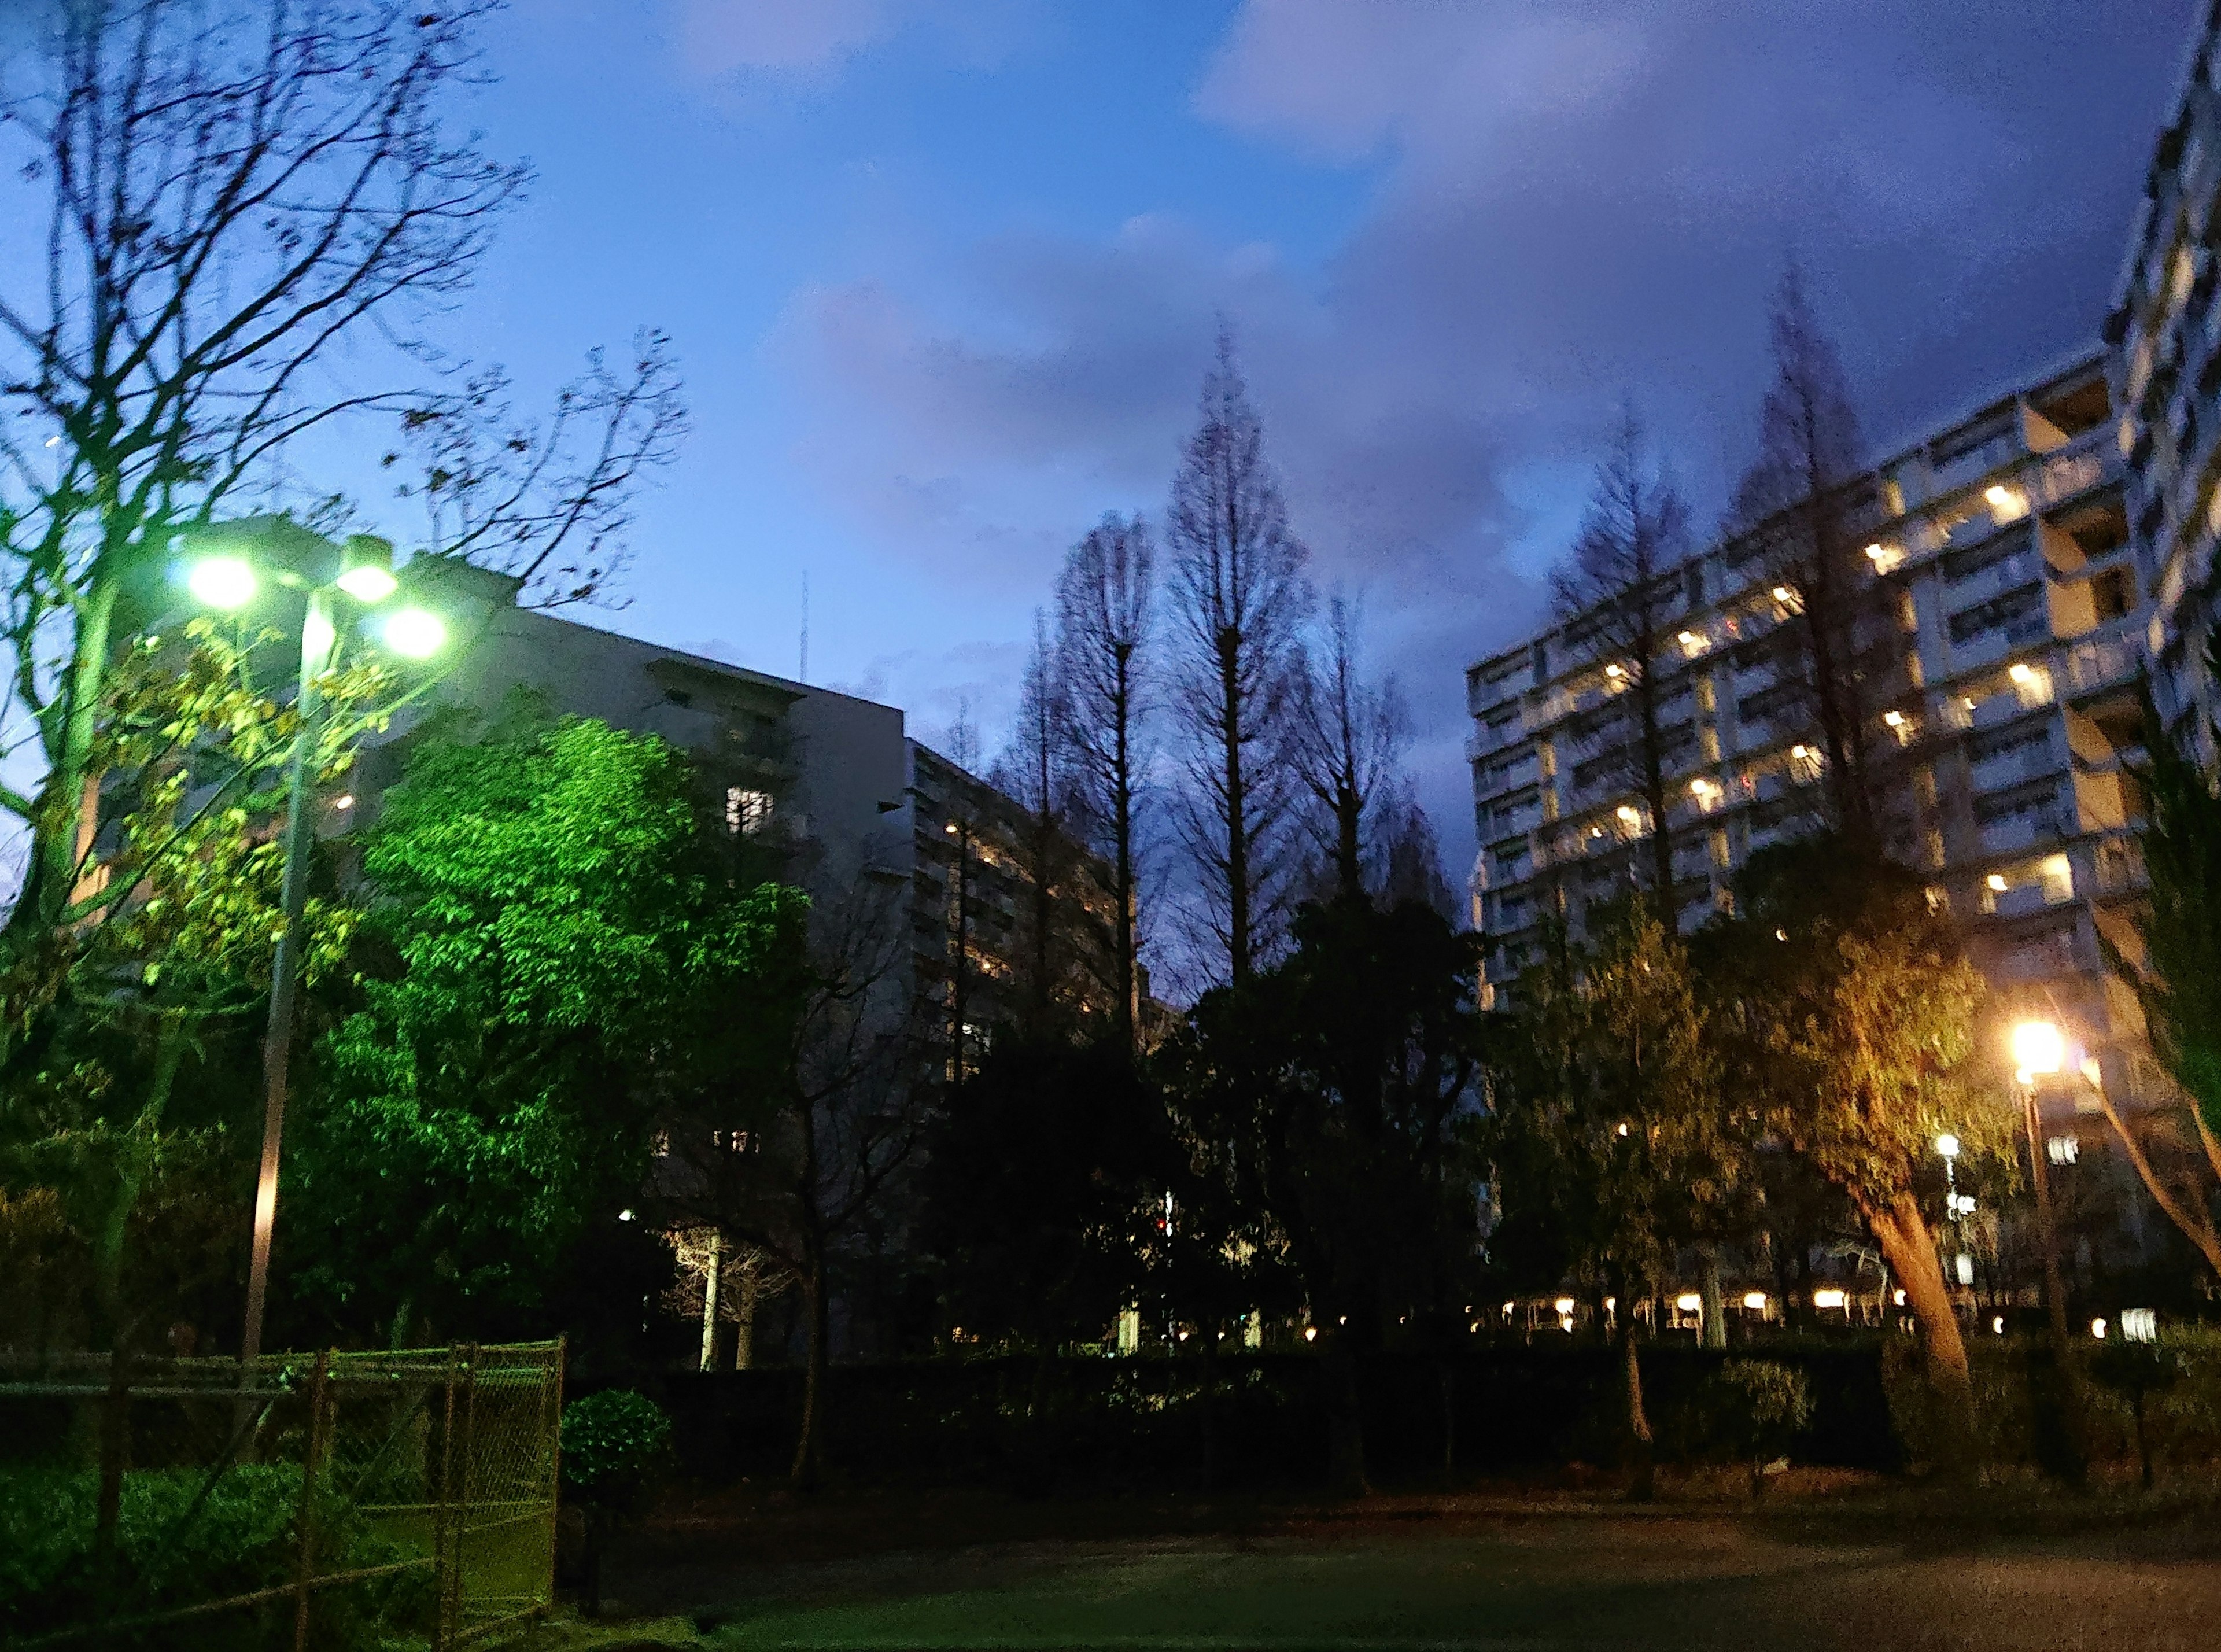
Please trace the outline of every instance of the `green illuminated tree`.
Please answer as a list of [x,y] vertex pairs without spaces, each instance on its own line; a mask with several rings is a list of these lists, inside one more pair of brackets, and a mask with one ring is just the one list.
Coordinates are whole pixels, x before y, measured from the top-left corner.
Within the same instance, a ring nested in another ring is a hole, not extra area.
[[515,703],[479,738],[456,716],[423,736],[364,842],[363,870],[370,884],[363,1002],[324,1042],[320,1087],[290,1161],[302,1288],[346,1323],[380,1323],[399,1339],[420,1315],[457,1331],[494,1313],[535,1311],[567,1248],[643,1195],[657,1110],[759,1073],[761,1048],[784,1044],[781,992],[800,937],[804,898],[783,886],[736,885],[700,821],[689,766],[664,742],[579,717],[547,723]]
[[1974,1028],[1986,984],[1965,958],[1948,917],[1930,912],[1920,880],[1853,839],[1827,835],[1764,850],[1745,869],[1736,920],[1707,931],[1705,947],[1708,986],[1731,1094],[1763,1129],[1844,1192],[1873,1235],[1921,1329],[1928,1378],[1941,1406],[1946,1467],[1967,1472],[1974,1447],[1974,1399],[1965,1346],[1918,1189],[1939,1133],[1955,1134],[1970,1159],[2010,1152],[2016,1122],[2005,1075],[1981,1058]]
[[1622,1359],[1624,1449],[1634,1495],[1652,1495],[1652,1432],[1644,1404],[1634,1307],[1668,1282],[1676,1250],[1711,1236],[1743,1177],[1743,1143],[1729,1124],[1686,950],[1639,900],[1592,916],[1592,944],[1582,949],[1560,934],[1543,961],[1520,978],[1515,1011],[1492,1046],[1493,1143],[1506,1207],[1520,1222],[1550,1229],[1573,1275],[1596,1296],[1614,1298],[1613,1328]]
[[[281,918],[277,898],[283,854],[272,829],[284,811],[283,766],[297,729],[293,710],[266,692],[253,667],[270,636],[200,620],[176,639],[144,638],[122,654],[107,674],[90,759],[103,782],[77,823],[88,869],[77,898],[84,917],[14,956],[0,983],[9,1038],[0,1069],[0,1158],[13,1185],[44,1192],[55,1248],[37,1266],[78,1276],[84,1292],[84,1331],[98,1347],[127,1347],[158,1312],[188,1312],[197,1284],[223,1272],[237,1202],[222,1192],[228,1135],[252,1113],[253,1041]],[[322,680],[329,716],[312,767],[319,780],[341,775],[393,686],[375,663],[341,661]],[[314,894],[306,912],[308,979],[327,976],[343,953],[354,916],[346,901]]]

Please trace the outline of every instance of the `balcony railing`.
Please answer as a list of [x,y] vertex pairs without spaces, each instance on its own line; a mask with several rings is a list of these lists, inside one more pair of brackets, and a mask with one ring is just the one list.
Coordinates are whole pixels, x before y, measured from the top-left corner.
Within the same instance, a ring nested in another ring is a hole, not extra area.
[[2133,644],[2123,639],[2078,641],[2068,650],[2068,675],[2071,692],[2084,693],[2124,683],[2134,678],[2140,667],[2141,654]]

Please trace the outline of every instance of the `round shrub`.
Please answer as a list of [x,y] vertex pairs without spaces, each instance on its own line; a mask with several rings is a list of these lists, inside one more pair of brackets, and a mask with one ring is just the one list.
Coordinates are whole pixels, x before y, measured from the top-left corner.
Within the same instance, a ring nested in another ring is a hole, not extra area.
[[1813,1407],[1810,1380],[1803,1371],[1774,1361],[1737,1359],[1725,1361],[1711,1380],[1716,1424],[1724,1444],[1751,1464],[1753,1495],[1763,1491],[1763,1465],[1786,1455],[1791,1445],[1811,1423]]
[[631,1512],[645,1498],[668,1462],[673,1427],[668,1416],[657,1404],[633,1390],[610,1390],[573,1400],[565,1407],[560,1425],[563,1482],[582,1500],[613,1515]]

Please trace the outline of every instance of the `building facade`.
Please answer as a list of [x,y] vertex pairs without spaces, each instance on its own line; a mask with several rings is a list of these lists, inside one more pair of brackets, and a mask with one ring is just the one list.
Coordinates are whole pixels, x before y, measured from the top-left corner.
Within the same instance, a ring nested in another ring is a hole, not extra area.
[[[2048,1008],[2068,1030],[2080,1083],[2046,1098],[2061,1140],[2075,1142],[2075,1115],[2098,1113],[2095,1087],[2131,1107],[2153,1083],[2135,1002],[2107,970],[2104,943],[2131,944],[2129,912],[2143,883],[2131,826],[2141,812],[2131,762],[2143,740],[2136,686],[2149,606],[2133,548],[2105,359],[2094,354],[1986,405],[1874,469],[1846,491],[1842,508],[1886,634],[1868,657],[1868,748],[1880,754],[1890,848],[1928,880],[1930,901],[1962,920],[1973,958],[2008,1001]],[[1580,614],[1467,671],[1471,760],[1480,849],[1472,879],[1473,920],[1492,939],[1491,991],[1511,986],[1554,917],[1579,932],[1585,906],[1643,876],[1654,824],[1609,739],[1630,673],[1588,640],[1595,629]],[[1693,554],[1672,575],[1675,654],[1661,682],[1677,912],[1684,931],[1732,907],[1734,875],[1760,848],[1817,826],[1824,786],[1821,741],[1770,634],[1799,616],[1799,592],[1773,582],[1755,531]],[[2103,1139],[2085,1123],[2083,1146]]]
[[2217,460],[2221,459],[2221,281],[2217,281],[2216,255],[2221,238],[2221,3],[2210,4],[2193,38],[2177,95],[2150,164],[2108,326],[2119,457],[2126,470],[2129,511],[2139,571],[2151,600],[2142,635],[2150,660],[2154,698],[2173,734],[2193,745],[2210,766],[2218,760],[2212,724],[2221,706],[2205,660],[2221,594],[2216,578],[2215,548],[2221,531],[2221,488],[2217,488]]

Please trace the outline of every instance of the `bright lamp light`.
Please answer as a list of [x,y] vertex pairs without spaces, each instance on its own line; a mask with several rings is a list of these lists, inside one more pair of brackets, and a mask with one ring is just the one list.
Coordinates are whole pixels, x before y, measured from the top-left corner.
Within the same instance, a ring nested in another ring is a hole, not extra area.
[[2032,1020],[2016,1024],[2011,1034],[2011,1051],[2017,1067],[2028,1073],[2055,1073],[2061,1071],[2064,1062],[2065,1042],[2061,1028],[2048,1021]]
[[396,610],[385,623],[382,632],[385,645],[396,653],[411,659],[426,659],[439,652],[447,641],[447,627],[439,616],[423,609],[412,606]]
[[214,554],[194,560],[188,572],[186,585],[195,600],[205,606],[221,610],[237,609],[253,599],[257,589],[257,578],[251,564],[241,557]]
[[336,582],[339,589],[355,599],[366,604],[377,604],[391,596],[397,587],[397,581],[390,570],[366,561],[351,566],[341,573]]
[[1935,1145],[1939,1155],[1948,1160],[1955,1158],[1961,1151],[1961,1142],[1955,1134],[1944,1133],[1936,1137]]

